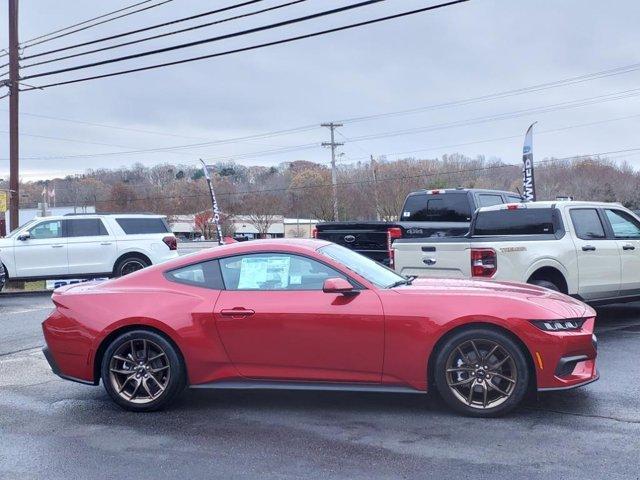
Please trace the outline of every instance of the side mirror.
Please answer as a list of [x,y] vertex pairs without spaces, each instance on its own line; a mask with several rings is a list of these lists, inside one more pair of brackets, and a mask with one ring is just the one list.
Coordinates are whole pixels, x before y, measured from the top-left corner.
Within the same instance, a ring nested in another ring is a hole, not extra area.
[[342,278],[329,278],[324,281],[323,286],[323,292],[328,293],[337,293],[348,296],[353,295],[357,295],[359,292],[346,280]]
[[25,241],[29,239],[30,238],[30,234],[27,232],[28,233],[24,233],[18,236],[17,239],[21,241]]

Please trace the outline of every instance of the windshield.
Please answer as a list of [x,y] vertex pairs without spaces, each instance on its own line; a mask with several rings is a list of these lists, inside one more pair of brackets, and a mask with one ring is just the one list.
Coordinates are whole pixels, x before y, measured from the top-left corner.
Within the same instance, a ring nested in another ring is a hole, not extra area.
[[368,258],[349,249],[336,244],[332,244],[318,249],[318,252],[340,263],[350,270],[363,277],[377,286],[383,288],[388,288],[407,283],[407,279],[388,268]]
[[32,219],[23,225],[15,229],[8,234],[5,238],[11,238],[13,237],[20,231],[24,228],[34,223],[36,219]]

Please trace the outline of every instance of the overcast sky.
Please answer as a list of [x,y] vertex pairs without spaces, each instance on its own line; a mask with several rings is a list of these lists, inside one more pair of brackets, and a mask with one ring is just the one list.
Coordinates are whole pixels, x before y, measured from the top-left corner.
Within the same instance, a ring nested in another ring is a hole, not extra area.
[[[473,0],[465,3],[380,24],[273,47],[139,73],[21,93],[21,178],[29,180],[83,172],[87,168],[116,167],[139,162],[149,165],[165,162],[195,164],[198,158],[231,159],[246,165],[270,165],[298,159],[328,162],[330,153],[318,145],[328,139],[328,130],[320,127],[287,135],[158,153],[116,153],[222,140],[352,118],[416,108],[495,93],[638,63],[640,3],[636,0]],[[520,160],[523,133],[531,122],[538,121],[533,153],[537,159],[640,148],[640,90],[617,100],[523,115],[513,118],[358,141],[348,139],[452,123],[637,89],[640,72],[635,71],[578,84],[489,101],[349,123],[340,129],[344,162],[363,160],[370,155],[436,157],[453,152],[499,158],[512,164]],[[222,51],[436,4],[433,0],[388,0],[377,5],[248,36],[95,68],[25,81],[37,85]],[[355,1],[311,0],[281,10],[140,44],[22,70],[23,76],[224,34],[348,4]],[[20,0],[20,41],[132,4],[136,1]],[[159,7],[27,49],[24,56],[211,10],[213,5],[228,6],[240,0],[174,0]],[[0,100],[0,178],[8,178],[8,98]],[[181,28],[281,4],[288,0],[265,0],[254,5],[181,24]],[[108,128],[37,117],[33,114],[118,127]],[[611,155],[640,167],[640,154]],[[179,28],[175,26],[119,40],[135,39]],[[7,26],[7,7],[4,1],[0,11],[0,25]],[[260,153],[284,147],[294,148],[277,154]],[[2,47],[7,45],[7,30],[3,27]],[[111,154],[84,158],[80,155]],[[23,66],[38,60],[22,60]]]

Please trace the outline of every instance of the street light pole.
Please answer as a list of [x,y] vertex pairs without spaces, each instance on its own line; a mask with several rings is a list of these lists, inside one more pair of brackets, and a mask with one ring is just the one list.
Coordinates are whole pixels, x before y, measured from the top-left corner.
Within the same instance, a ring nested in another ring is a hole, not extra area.
[[9,0],[8,17],[9,23],[8,27],[9,35],[9,110],[10,174],[9,182],[10,196],[10,203],[9,207],[10,215],[10,230],[16,229],[19,225],[19,140],[18,132],[19,126],[19,67],[18,58],[19,54],[18,23],[18,0]]

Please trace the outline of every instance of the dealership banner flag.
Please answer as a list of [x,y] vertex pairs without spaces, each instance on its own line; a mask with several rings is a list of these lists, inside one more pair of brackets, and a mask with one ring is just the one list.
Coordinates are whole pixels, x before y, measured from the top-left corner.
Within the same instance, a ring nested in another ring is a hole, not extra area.
[[220,223],[221,218],[220,215],[220,211],[218,207],[217,201],[213,187],[211,178],[208,171],[208,168],[204,161],[201,159],[203,170],[208,186],[211,198],[212,204],[212,220],[216,228],[217,235],[218,239],[218,245],[224,245],[224,240],[222,235],[222,231]]
[[535,122],[530,125],[526,133],[523,149],[523,196],[526,202],[536,201],[535,184],[534,172],[533,155],[532,134],[533,126],[538,122]]

